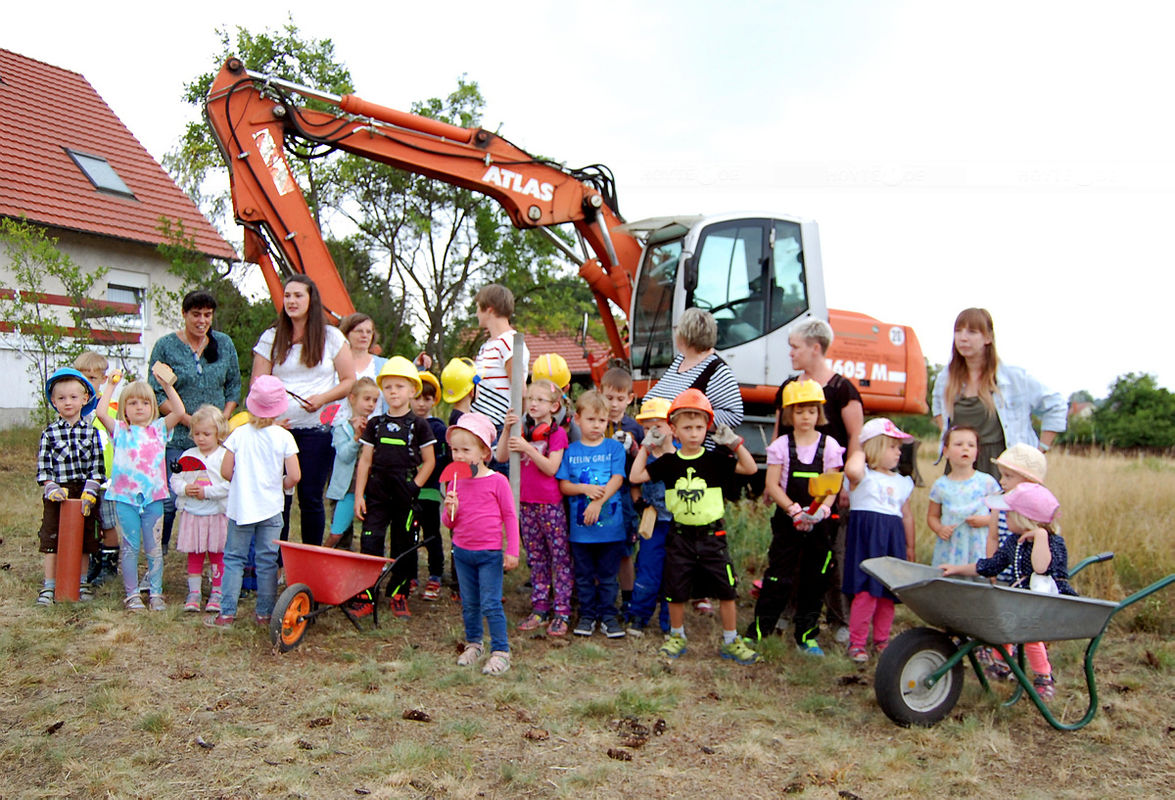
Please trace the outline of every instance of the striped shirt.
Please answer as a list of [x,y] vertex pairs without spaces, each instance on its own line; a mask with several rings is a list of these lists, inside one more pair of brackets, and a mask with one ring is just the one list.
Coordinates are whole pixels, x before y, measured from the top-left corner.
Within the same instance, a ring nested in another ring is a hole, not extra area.
[[[704,386],[698,386],[713,406],[716,425],[726,424],[733,429],[742,423],[744,414],[743,403],[738,383],[729,367],[723,362],[712,373]],[[720,358],[716,354],[712,354],[685,372],[677,371],[684,357],[679,353],[667,370],[645,397],[659,397],[671,400],[690,387],[711,361]],[[706,449],[713,449],[714,445],[709,434],[705,443]]]
[[61,484],[69,482],[80,482],[92,479],[100,483],[105,482],[105,471],[102,440],[94,426],[87,419],[82,419],[72,426],[59,416],[41,434],[37,458],[37,482],[41,484],[51,481]]
[[524,377],[529,363],[529,354],[524,343],[520,359],[514,359],[513,345],[515,332],[512,328],[502,334],[489,340],[482,345],[475,360],[476,371],[480,377],[471,410],[487,415],[494,422],[495,426],[500,426],[510,406],[510,380],[506,371],[506,362],[511,361],[512,369],[521,363]]

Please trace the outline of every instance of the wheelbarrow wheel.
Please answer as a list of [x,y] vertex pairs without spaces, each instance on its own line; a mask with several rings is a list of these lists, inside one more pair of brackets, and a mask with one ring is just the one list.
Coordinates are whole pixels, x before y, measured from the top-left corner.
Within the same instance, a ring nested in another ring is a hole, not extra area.
[[945,634],[932,628],[914,628],[903,633],[892,641],[879,658],[874,681],[875,694],[880,707],[892,721],[904,727],[915,725],[929,727],[941,720],[952,710],[961,692],[963,680],[963,664],[958,663],[932,686],[925,686],[925,678],[940,668],[956,651],[955,643]]
[[299,583],[287,587],[278,598],[270,622],[270,631],[271,639],[281,652],[287,652],[297,647],[304,635],[309,621],[306,617],[313,609],[314,602],[311,590],[306,584]]

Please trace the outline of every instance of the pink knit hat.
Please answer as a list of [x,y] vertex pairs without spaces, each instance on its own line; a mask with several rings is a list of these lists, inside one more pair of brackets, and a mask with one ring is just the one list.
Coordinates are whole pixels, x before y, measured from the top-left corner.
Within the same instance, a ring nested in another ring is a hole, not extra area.
[[486,415],[476,412],[465,412],[455,424],[449,427],[446,433],[446,441],[451,443],[452,432],[459,428],[470,432],[485,444],[486,448],[492,450],[494,441],[496,437],[496,429],[491,419]]
[[289,399],[284,386],[280,379],[272,375],[261,375],[254,382],[246,399],[245,405],[249,412],[259,418],[272,418],[277,417],[285,412],[289,405]]

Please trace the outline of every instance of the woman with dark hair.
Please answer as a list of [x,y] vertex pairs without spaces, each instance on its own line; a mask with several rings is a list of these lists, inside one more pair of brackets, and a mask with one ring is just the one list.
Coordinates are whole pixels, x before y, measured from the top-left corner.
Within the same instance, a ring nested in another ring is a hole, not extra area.
[[[302,475],[297,487],[304,543],[321,545],[325,524],[324,490],[332,467],[334,455],[329,424],[322,421],[319,411],[328,404],[346,397],[356,379],[351,351],[344,336],[337,328],[327,325],[319,291],[311,278],[298,274],[287,279],[284,287],[283,306],[275,326],[263,332],[253,350],[252,381],[262,375],[271,374],[281,379],[292,401],[282,420],[294,436]],[[288,538],[290,499],[287,495],[282,539]]]
[[[211,329],[217,304],[212,294],[203,290],[188,292],[181,302],[183,325],[179,330],[162,337],[154,344],[148,363],[162,362],[171,368],[176,375],[175,388],[186,410],[173,430],[171,438],[166,447],[166,464],[178,460],[185,450],[194,446],[189,429],[190,415],[206,403],[222,410],[227,419],[237,407],[241,392],[239,363],[234,343],[228,335]],[[162,540],[165,553],[168,546],[175,516],[175,497],[169,489],[169,497],[165,502]],[[170,412],[170,404],[154,375],[149,373],[149,380],[155,392],[161,416]]]
[[[1022,369],[1001,363],[996,353],[992,316],[985,308],[967,308],[956,317],[951,362],[939,372],[934,384],[932,411],[936,423],[944,433],[954,426],[966,426],[979,430],[979,451],[974,467],[999,479],[998,466],[993,462],[1006,448],[1023,443],[1047,451],[1057,434],[1066,429],[1067,404],[1059,393],[1052,392]],[[1031,423],[1034,414],[1041,418],[1041,433],[1038,439]]]

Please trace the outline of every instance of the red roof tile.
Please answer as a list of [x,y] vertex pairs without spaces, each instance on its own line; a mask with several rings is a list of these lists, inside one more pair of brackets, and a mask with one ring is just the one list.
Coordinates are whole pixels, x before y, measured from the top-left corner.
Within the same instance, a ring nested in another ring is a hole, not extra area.
[[[161,216],[182,219],[186,233],[195,238],[196,248],[207,256],[229,259],[237,258],[232,248],[118,118],[83,76],[0,48],[0,216],[23,217],[41,224],[151,244],[164,241],[157,228]],[[65,148],[106,159],[133,193],[134,199],[97,190],[70,157]]]
[[[531,357],[530,368],[539,355],[557,353],[565,358],[573,376],[583,376],[590,375],[590,368],[584,356],[584,350],[577,340],[577,335],[569,333],[545,333],[524,331],[526,347]],[[588,349],[597,360],[606,359],[609,354],[608,346],[589,337],[587,343]]]

